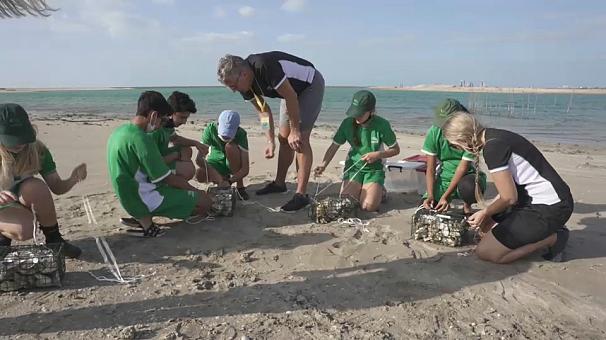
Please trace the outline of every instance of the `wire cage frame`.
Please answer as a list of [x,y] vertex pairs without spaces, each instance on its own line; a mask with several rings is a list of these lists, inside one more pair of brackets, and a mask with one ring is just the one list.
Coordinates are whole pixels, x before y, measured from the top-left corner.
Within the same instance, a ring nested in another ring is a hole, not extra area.
[[233,215],[236,205],[236,193],[234,187],[222,188],[216,187],[212,187],[208,189],[208,193],[211,197],[213,203],[212,204],[209,215],[214,216],[225,216],[229,217]]
[[321,224],[329,223],[341,219],[356,218],[359,206],[359,202],[355,199],[349,196],[327,195],[314,200],[312,202],[309,212],[310,218],[316,223],[323,223]]
[[63,278],[65,274],[65,259],[62,250],[64,244],[51,244],[47,245],[30,245],[0,246],[0,291],[5,292],[26,289],[44,288],[53,287],[61,287]]
[[465,235],[469,228],[469,225],[464,215],[453,213],[439,213],[434,210],[430,210],[423,208],[418,208],[412,216],[411,225],[411,236],[413,239],[453,247],[458,247],[464,245]]

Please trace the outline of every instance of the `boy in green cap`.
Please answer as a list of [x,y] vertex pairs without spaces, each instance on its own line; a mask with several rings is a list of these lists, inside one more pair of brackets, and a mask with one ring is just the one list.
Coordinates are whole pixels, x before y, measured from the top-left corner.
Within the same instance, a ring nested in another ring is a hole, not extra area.
[[[443,136],[441,126],[452,113],[459,112],[470,112],[460,102],[454,99],[448,98],[441,103],[435,110],[434,122],[427,132],[423,146],[422,152],[428,156],[426,176],[427,191],[424,196],[423,205],[426,209],[434,209],[440,212],[447,211],[453,198],[458,198],[464,200],[464,212],[469,215],[472,211],[470,205],[476,202],[475,195],[475,174],[477,167],[477,158],[471,153],[451,147]],[[480,186],[483,193],[486,187],[486,175],[480,172]],[[436,174],[437,161],[440,161],[440,171]]]
[[243,183],[243,179],[249,174],[249,161],[247,133],[240,125],[240,117],[238,112],[226,110],[220,114],[217,122],[210,122],[203,132],[202,142],[209,146],[210,151],[206,159],[200,153],[195,161],[199,167],[196,174],[196,179],[201,183],[212,182],[222,187],[230,186],[230,185],[237,182],[237,187],[238,195],[241,200],[248,200],[249,196]]
[[138,221],[136,232],[141,236],[148,237],[156,237],[162,234],[161,229],[151,221],[153,216],[161,216],[178,219],[184,219],[193,215],[205,216],[212,203],[205,192],[190,185],[187,180],[180,176],[174,175],[163,159],[157,145],[147,132],[155,130],[168,120],[173,110],[161,94],[155,91],[145,91],[139,97],[136,116],[130,122],[115,129],[107,141],[107,160],[112,186],[123,208]]
[[[399,154],[400,150],[395,134],[387,120],[375,114],[376,98],[370,91],[364,90],[355,93],[350,106],[346,113],[347,117],[341,123],[333,138],[333,144],[327,149],[322,162],[314,171],[317,177],[323,173],[341,145],[347,142],[351,145],[345,164],[341,194],[356,198],[360,203],[361,209],[367,211],[377,211],[385,192],[384,186],[385,174],[382,159],[389,158]],[[383,144],[387,146],[387,150],[384,150]]]
[[[62,250],[65,256],[76,259],[82,253],[79,248],[65,241],[60,233],[53,199],[51,192],[57,195],[67,193],[79,182],[85,179],[87,175],[86,164],[80,164],[72,172],[70,177],[64,180],[57,173],[55,163],[49,149],[37,139],[36,132],[32,126],[26,112],[19,104],[0,104],[0,246],[10,246],[13,239],[21,241],[29,239],[33,237],[34,226],[32,222],[35,216],[46,239],[47,244],[62,244]],[[39,174],[42,178],[33,177]]]
[[[193,178],[195,173],[195,168],[192,161],[192,151],[191,147],[195,147],[199,153],[206,155],[209,147],[195,140],[176,135],[175,128],[187,123],[190,114],[197,112],[195,102],[186,94],[175,90],[168,98],[168,103],[174,111],[167,122],[160,128],[150,133],[151,136],[158,145],[159,150],[165,161],[175,174],[189,180]],[[172,148],[168,145],[172,143]]]

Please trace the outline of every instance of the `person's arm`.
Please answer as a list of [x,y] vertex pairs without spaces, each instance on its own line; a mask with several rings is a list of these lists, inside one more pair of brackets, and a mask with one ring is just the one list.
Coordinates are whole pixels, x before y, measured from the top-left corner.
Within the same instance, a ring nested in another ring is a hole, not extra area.
[[[516,204],[518,199],[518,195],[516,186],[510,171],[508,169],[491,173],[491,177],[495,185],[498,192],[497,198],[489,205],[485,208],[477,212],[470,217],[469,220],[470,225],[477,227],[482,227],[487,226],[486,220],[496,214],[499,213]],[[482,231],[486,232],[489,230],[484,230]]]
[[321,164],[314,169],[314,175],[316,176],[320,176],[325,170],[328,165],[334,157],[340,146],[341,145],[333,142],[326,151]]
[[184,178],[183,177],[172,174],[170,174],[161,181],[168,185],[173,187],[190,191],[198,191],[200,190],[196,188],[189,184],[189,182]]
[[426,180],[427,196],[423,203],[424,208],[428,209],[432,209],[435,204],[434,192],[435,178],[435,173],[437,158],[435,155],[427,155],[426,174]]
[[69,178],[63,180],[56,171],[51,172],[47,174],[42,175],[43,178],[52,192],[57,195],[61,195],[66,193],[72,189],[78,182],[83,180],[87,177],[87,173],[86,164],[83,163],[75,167],[71,174]]
[[260,121],[263,123],[264,119],[268,119],[268,123],[267,127],[263,126],[262,127],[265,131],[267,142],[267,146],[264,151],[265,158],[269,159],[274,157],[275,145],[275,137],[274,118],[270,107],[265,99],[261,97],[262,103],[258,103],[254,97],[251,101],[252,104],[259,116]]
[[447,189],[439,199],[438,203],[436,206],[436,210],[443,212],[447,210],[449,206],[448,199],[452,193],[456,190],[458,184],[462,177],[467,173],[470,163],[468,160],[462,159],[457,167],[449,185]]
[[288,80],[289,79],[285,79],[276,90],[285,101],[288,116],[290,124],[290,133],[288,137],[290,147],[296,151],[300,150],[301,143],[300,117],[298,96]]
[[[200,152],[204,155],[208,153],[208,145],[206,145],[196,140],[183,137],[176,134],[174,134],[170,137],[169,141],[176,145],[188,147],[194,147]],[[180,156],[177,152],[177,157],[179,160]]]

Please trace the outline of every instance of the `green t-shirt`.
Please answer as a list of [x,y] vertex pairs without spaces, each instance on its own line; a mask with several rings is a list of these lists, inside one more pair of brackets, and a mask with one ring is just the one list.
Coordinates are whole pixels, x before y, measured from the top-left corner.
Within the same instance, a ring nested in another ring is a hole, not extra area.
[[170,139],[175,133],[175,127],[163,127],[148,133],[157,145],[160,152],[162,156],[166,156],[169,152],[169,147]]
[[[360,160],[362,156],[370,152],[379,151],[383,149],[383,143],[389,148],[396,146],[397,142],[395,134],[390,125],[389,121],[379,116],[374,115],[364,126],[359,125],[355,130],[354,127],[355,119],[350,117],[343,120],[333,138],[334,143],[341,145],[347,142],[352,146],[348,154],[346,164],[348,168]],[[364,166],[364,170],[378,170],[383,168],[382,162],[378,161]],[[357,134],[360,143],[357,147],[354,143],[354,134]],[[353,166],[358,169],[363,166],[362,161]]]
[[152,138],[137,126],[131,123],[127,123],[117,128],[108,139],[107,148],[107,161],[110,179],[114,190],[125,210],[135,218],[141,218],[147,216],[162,204],[163,197],[156,190],[158,183],[171,174],[170,170],[163,160],[157,145]]
[[[210,122],[205,129],[202,136],[201,142],[209,146],[210,150],[207,159],[220,160],[225,159],[225,147],[226,143],[219,138],[218,131],[217,122]],[[242,151],[248,152],[248,141],[246,132],[243,128],[239,127],[234,138],[234,142],[239,146]]]
[[[56,165],[52,156],[48,148],[44,147],[40,150],[40,169],[38,173],[43,177],[56,172]],[[17,188],[19,184],[26,179],[32,176],[37,174],[28,174],[26,175],[18,175],[14,176],[14,182],[13,187]]]
[[[447,140],[443,136],[441,128],[434,125],[432,125],[429,129],[426,135],[422,150],[423,153],[434,156],[441,162],[441,170],[440,177],[451,179],[453,176],[461,160],[474,161],[476,157],[471,153],[450,147]],[[474,169],[471,165],[468,169],[467,173],[475,173]]]

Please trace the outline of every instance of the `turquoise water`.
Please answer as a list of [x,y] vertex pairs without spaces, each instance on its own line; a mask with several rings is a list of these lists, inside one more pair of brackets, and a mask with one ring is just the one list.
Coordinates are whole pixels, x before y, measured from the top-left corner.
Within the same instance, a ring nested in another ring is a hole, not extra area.
[[[449,97],[456,98],[478,114],[486,125],[515,131],[533,140],[585,145],[602,144],[606,139],[606,96],[601,95],[505,94],[483,94],[373,90],[377,98],[377,112],[391,121],[396,130],[417,133],[424,133],[431,123],[433,107],[442,100]],[[30,114],[39,117],[50,117],[58,115],[75,114],[127,117],[135,112],[137,98],[144,88],[130,89],[17,93],[0,93],[0,102],[14,102],[23,105]],[[250,104],[243,101],[239,95],[221,87],[192,87],[190,88],[154,88],[167,96],[174,90],[186,92],[195,100],[199,111],[193,118],[215,118],[221,110],[228,109],[238,110],[242,115],[244,123],[255,123],[256,116]],[[326,89],[322,112],[316,124],[337,124],[343,117],[343,113],[347,108],[352,95],[359,88],[347,87],[330,87]],[[269,103],[274,112],[279,111],[279,101],[270,99]]]

